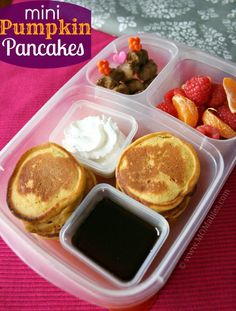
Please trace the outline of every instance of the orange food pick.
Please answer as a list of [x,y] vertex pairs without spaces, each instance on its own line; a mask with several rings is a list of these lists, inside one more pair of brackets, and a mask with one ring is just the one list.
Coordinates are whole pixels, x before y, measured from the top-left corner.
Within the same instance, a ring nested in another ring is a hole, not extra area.
[[232,113],[236,113],[236,80],[235,80],[231,78],[224,78],[223,81],[223,86],[226,93],[228,104],[229,108]]
[[178,118],[187,124],[193,127],[195,127],[197,124],[199,115],[198,114],[198,110],[194,102],[184,96],[178,94],[173,96],[172,101],[173,104],[176,109],[178,114]]
[[209,125],[217,129],[218,129],[219,132],[221,137],[227,138],[231,138],[236,136],[236,132],[228,125],[219,118],[214,114],[214,110],[210,108],[211,109],[206,109],[204,113],[203,112],[202,120],[204,124]]
[[97,61],[99,62],[97,64],[98,70],[101,74],[108,75],[110,74],[111,68],[109,67],[109,63],[108,61],[104,59],[104,60]]
[[133,37],[129,38],[129,49],[133,51],[140,51],[142,48],[142,46],[140,42],[140,38],[138,37]]

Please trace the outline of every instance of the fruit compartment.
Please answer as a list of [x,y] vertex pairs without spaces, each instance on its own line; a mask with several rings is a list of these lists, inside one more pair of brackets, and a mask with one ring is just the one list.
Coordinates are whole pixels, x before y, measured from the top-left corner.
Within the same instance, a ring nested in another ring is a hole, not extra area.
[[[212,77],[213,83],[222,83],[224,77],[230,77],[236,79],[236,69],[235,65],[226,62],[216,57],[208,55],[200,51],[189,49],[187,52],[183,51],[182,54],[172,67],[165,75],[162,80],[158,81],[150,87],[147,93],[147,99],[146,104],[158,111],[155,106],[163,101],[165,95],[169,90],[180,86],[187,80],[196,75],[203,75]],[[207,137],[197,131],[198,130],[192,129],[205,140],[213,144],[219,149],[228,165],[233,167],[235,160],[235,156],[232,150],[235,146],[236,142],[236,137],[223,140],[218,140]],[[162,114],[168,115],[170,119],[174,120],[174,119],[190,128],[191,127],[178,119],[162,111]]]
[[[1,152],[0,163],[3,169],[0,173],[0,181],[2,188],[0,195],[0,225],[2,236],[18,255],[31,267],[51,282],[72,294],[81,298],[102,306],[119,308],[139,303],[147,299],[162,287],[205,216],[218,193],[222,183],[222,175],[224,171],[224,165],[222,157],[217,149],[210,143],[205,143],[203,138],[192,130],[176,120],[171,120],[168,116],[163,114],[159,111],[143,105],[118,94],[113,94],[112,99],[106,99],[110,97],[110,92],[97,87],[83,86],[83,93],[79,92],[80,87],[67,90],[67,100],[62,100],[57,95],[49,101]],[[122,112],[134,117],[138,124],[138,131],[136,137],[157,131],[169,131],[193,144],[199,154],[201,165],[201,174],[196,192],[193,196],[188,208],[175,223],[171,225],[170,233],[162,248],[145,274],[141,282],[137,285],[129,287],[124,290],[118,288],[93,271],[82,262],[65,251],[57,241],[43,240],[25,232],[19,220],[12,216],[6,204],[6,193],[8,180],[17,161],[22,153],[32,146],[47,141],[50,134],[75,100],[87,100],[96,104]]]
[[[142,47],[148,51],[149,58],[154,60],[158,67],[158,75],[146,89],[138,94],[128,95],[122,94],[124,97],[128,96],[134,98],[138,98],[146,92],[148,88],[161,78],[161,74],[166,70],[178,54],[178,49],[176,45],[167,40],[158,37],[153,35],[141,34],[140,33],[139,37],[141,41]],[[120,37],[113,41],[105,48],[95,57],[90,61],[88,69],[86,71],[86,78],[88,83],[92,85],[96,85],[96,82],[102,75],[98,72],[97,65],[98,60],[107,59],[111,68],[119,66],[113,60],[113,55],[121,51],[128,52],[128,39],[132,36],[128,35],[124,36]],[[110,90],[108,91],[114,93],[115,91]]]

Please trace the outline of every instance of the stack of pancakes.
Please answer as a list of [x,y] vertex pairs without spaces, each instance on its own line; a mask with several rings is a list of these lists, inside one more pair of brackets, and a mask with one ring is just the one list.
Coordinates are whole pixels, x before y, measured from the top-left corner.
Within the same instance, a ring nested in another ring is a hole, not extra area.
[[157,132],[141,137],[126,148],[120,157],[116,170],[116,178],[117,188],[131,197],[162,214],[167,220],[172,221],[176,219],[186,208],[189,202],[191,196],[196,186],[200,173],[200,164],[198,156],[193,146],[169,133],[163,132]]
[[62,226],[83,198],[96,183],[96,179],[93,173],[79,164],[72,155],[59,145],[52,143],[48,143],[33,148],[29,150],[20,158],[8,183],[7,198],[8,205],[13,214],[22,220],[27,231],[46,237],[57,237]]

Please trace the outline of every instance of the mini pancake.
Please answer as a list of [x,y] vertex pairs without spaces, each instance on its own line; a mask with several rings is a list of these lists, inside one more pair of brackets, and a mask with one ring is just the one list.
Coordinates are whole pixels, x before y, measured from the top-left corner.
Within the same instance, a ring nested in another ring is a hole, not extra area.
[[84,169],[84,171],[86,179],[86,183],[84,191],[75,203],[75,204],[66,207],[58,214],[46,220],[43,219],[38,221],[23,221],[25,226],[26,230],[32,233],[35,233],[42,236],[50,238],[52,237],[56,237],[59,235],[59,231],[78,205],[79,205],[82,200],[87,194],[96,184],[96,178],[94,174],[88,169]]
[[[179,204],[176,204],[177,201],[176,200],[175,204],[164,205],[158,205],[150,204],[149,207],[156,211],[160,213],[165,211],[167,210],[171,210],[176,208],[176,206],[177,206],[181,204],[185,198],[186,197],[179,197],[179,202]],[[141,203],[145,205],[146,203],[146,201],[143,202],[141,198],[136,197],[132,197],[137,200]],[[121,191],[125,193],[125,191],[121,188],[119,186],[117,181],[116,183],[116,188]]]
[[167,211],[180,205],[183,201],[186,195],[192,191],[198,181],[200,173],[200,163],[196,152],[192,145],[167,132],[157,132],[141,137],[126,148],[123,152],[119,160],[116,170],[116,178],[117,186],[124,192],[135,199],[155,210],[161,212]]
[[165,212],[159,213],[164,217],[170,222],[174,222],[186,209],[187,208],[191,198],[191,196],[187,195],[182,202],[182,203],[173,209]]
[[97,183],[97,181],[94,173],[90,170],[86,168],[84,168],[86,177],[86,185],[85,187],[84,196],[88,194],[88,193]]
[[43,219],[49,219],[53,216],[60,213],[64,208],[75,204],[81,196],[85,189],[86,179],[83,167],[76,161],[72,155],[59,145],[52,143],[48,143],[33,148],[29,150],[20,158],[8,183],[7,196],[7,202],[10,209],[18,218],[29,221],[33,221]]
[[[48,237],[55,237],[59,235],[59,232],[61,228],[72,213],[78,205],[76,204],[74,205],[68,206],[64,209],[57,215],[47,220],[43,220],[36,222],[23,221],[26,230],[29,232],[37,234],[41,236]],[[79,201],[78,204],[80,203]]]
[[[171,208],[167,210],[167,208],[163,208],[161,212],[159,209],[159,206],[152,206],[149,208],[151,208],[157,212],[158,212],[170,222],[173,222],[184,212],[188,205],[190,201],[191,197],[193,193],[191,192],[190,194],[185,197],[181,203],[173,208]],[[116,188],[119,190],[121,190],[118,186],[116,182]]]

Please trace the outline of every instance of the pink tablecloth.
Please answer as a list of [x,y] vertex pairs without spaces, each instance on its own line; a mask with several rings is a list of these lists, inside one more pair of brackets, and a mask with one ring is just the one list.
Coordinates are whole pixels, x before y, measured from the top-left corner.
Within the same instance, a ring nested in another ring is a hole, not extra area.
[[[170,278],[166,285],[150,303],[147,308],[152,311],[157,310],[236,310],[236,275],[235,271],[236,253],[235,243],[236,229],[235,197],[236,171],[234,170],[217,199],[211,211],[218,211],[210,228],[202,227],[200,235],[196,236],[181,259],[180,263]],[[57,69],[32,69],[22,68],[0,62],[0,75],[1,79],[0,88],[0,149],[4,146],[43,104],[71,77],[81,68],[83,64]],[[50,284],[39,276],[24,264],[0,238],[0,311],[7,311],[11,310],[20,311],[30,310],[34,311],[59,310],[104,310],[73,297]],[[100,32],[94,32],[92,47],[94,55],[113,39],[112,37]],[[146,306],[142,306],[141,310],[146,310]]]

